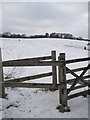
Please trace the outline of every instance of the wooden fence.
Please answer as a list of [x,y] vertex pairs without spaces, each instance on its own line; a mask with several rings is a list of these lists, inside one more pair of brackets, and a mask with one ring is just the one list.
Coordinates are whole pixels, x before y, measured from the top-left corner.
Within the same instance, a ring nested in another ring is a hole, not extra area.
[[[32,88],[44,88],[55,89],[59,90],[59,100],[61,105],[65,107],[66,106],[68,106],[68,100],[82,95],[86,95],[88,94],[88,90],[77,93],[70,95],[70,92],[77,89],[83,88],[87,86],[90,86],[90,84],[89,80],[86,80],[87,78],[89,79],[90,77],[90,75],[89,74],[85,76],[84,76],[86,72],[90,69],[90,63],[88,62],[88,66],[79,68],[72,69],[72,70],[67,67],[67,64],[71,64],[75,63],[82,62],[83,65],[83,62],[88,61],[90,61],[90,57],[77,59],[67,60],[65,58],[65,53],[60,53],[57,61],[56,58],[56,51],[51,51],[51,56],[47,56],[34,58],[21,59],[15,60],[6,61],[2,61],[1,52],[1,48],[0,50],[0,92],[0,97],[5,97],[5,87],[15,87]],[[52,68],[52,72],[45,73],[32,76],[30,76],[14,79],[9,80],[5,81],[4,79],[3,72],[3,67],[18,67],[20,66],[51,66]],[[44,77],[49,77],[47,76],[52,76],[52,82],[51,84],[45,83],[22,83],[25,81],[36,79],[38,79]],[[67,80],[66,77],[67,74],[70,74],[74,76],[76,78]],[[79,75],[76,74],[78,73],[75,73],[79,71],[81,71],[83,72]],[[69,84],[72,86],[69,88],[67,88],[67,84]],[[57,66],[58,68],[58,77],[57,74]],[[78,86],[76,85],[79,84]]]

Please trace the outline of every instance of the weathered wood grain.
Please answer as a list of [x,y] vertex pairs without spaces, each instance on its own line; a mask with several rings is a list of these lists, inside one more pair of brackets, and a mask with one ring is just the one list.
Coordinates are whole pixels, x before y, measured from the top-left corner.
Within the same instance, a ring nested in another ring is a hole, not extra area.
[[[48,84],[44,83],[25,83],[11,82],[7,83],[9,82],[5,82],[4,85],[6,87],[16,87],[29,88],[53,88],[54,87],[53,84],[52,84],[46,83]],[[60,86],[60,84],[57,84],[56,86],[57,90]],[[62,85],[63,85],[63,84],[62,83]]]
[[36,75],[24,77],[15,79],[9,80],[4,81],[6,82],[22,82],[31,80],[36,79],[42,78],[43,77],[47,77],[52,75],[52,72],[48,72],[50,73],[45,73]]
[[82,58],[69,60],[66,60],[66,64],[75,63],[76,62],[80,62],[89,61],[90,59],[90,57],[86,57],[88,58]]
[[68,92],[68,90],[71,91],[78,89],[83,88],[88,86],[88,84],[81,84],[83,85],[79,85],[71,89],[67,89]]
[[32,61],[26,61],[28,62],[21,60],[23,61],[6,61],[2,62],[3,67],[15,67],[28,66],[56,66],[60,65],[60,62],[56,61],[34,61],[36,62]]
[[[86,69],[86,67],[83,67],[79,68],[71,69],[72,72],[76,72],[81,71]],[[70,73],[70,71],[68,70],[66,70],[66,73]],[[90,65],[88,68],[89,71],[90,67]]]
[[2,61],[1,48],[0,49],[0,98],[4,98],[5,96],[5,90],[3,82],[4,82],[3,73]]
[[[52,82],[55,87],[57,83],[57,70],[56,66],[52,66]],[[56,61],[56,51],[53,51],[51,52],[52,56],[52,61]]]
[[63,106],[67,106],[68,102],[67,104],[67,88],[66,84],[67,86],[66,75],[66,69],[65,58],[65,54],[63,53],[61,53],[58,58],[58,61],[61,61],[62,59],[62,62],[60,62],[61,64],[62,65],[58,66],[58,74],[59,84],[63,84],[62,83],[65,85],[59,87],[59,100],[61,105]]
[[85,91],[84,91],[71,95],[68,96],[68,100],[75,98],[80,96],[87,95],[89,91],[87,90]]

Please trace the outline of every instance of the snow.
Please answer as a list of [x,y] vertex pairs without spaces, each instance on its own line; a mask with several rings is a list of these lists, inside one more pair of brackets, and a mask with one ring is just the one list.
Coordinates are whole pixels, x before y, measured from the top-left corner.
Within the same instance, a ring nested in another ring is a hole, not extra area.
[[[60,113],[56,108],[59,104],[59,95],[58,90],[53,92],[43,89],[21,88],[6,88],[7,98],[8,99],[0,99],[0,116],[3,118],[88,118],[88,98],[80,96],[82,97],[75,98],[71,100],[68,101],[68,106],[70,107],[71,111],[72,112],[64,113]],[[43,56],[47,56],[51,55],[51,50],[56,50],[57,54],[56,53],[57,57],[58,60],[59,53],[65,53],[66,55],[66,60],[70,59],[86,57],[88,56],[88,50],[84,50],[85,45],[87,47],[88,42],[84,41],[79,41],[75,40],[46,38],[38,39],[16,39],[0,38],[0,45],[2,48],[2,59],[5,60],[9,60],[21,58],[29,58]],[[4,68],[4,74],[6,77],[8,73],[12,78],[16,78],[24,76],[33,75],[46,72],[50,72],[51,71],[51,67],[17,67],[12,68]],[[50,83],[52,82],[52,77],[45,77],[47,78],[43,78],[35,80],[30,81],[30,82],[34,82],[45,83],[45,82]],[[80,64],[73,64],[67,66],[70,68],[74,68],[82,66],[86,66],[87,62],[84,62],[83,65],[79,63]],[[71,74],[67,75],[67,79],[72,78],[74,77],[70,75]],[[75,91],[74,92],[80,91],[82,89]],[[80,74],[80,73],[81,72],[77,73]],[[83,88],[86,89],[88,88]]]

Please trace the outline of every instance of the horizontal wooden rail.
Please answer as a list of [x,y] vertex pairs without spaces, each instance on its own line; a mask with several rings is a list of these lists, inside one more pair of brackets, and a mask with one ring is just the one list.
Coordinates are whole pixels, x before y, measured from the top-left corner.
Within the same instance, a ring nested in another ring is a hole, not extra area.
[[15,82],[17,83],[9,82],[11,83],[4,83],[4,86],[7,87],[16,87],[29,88],[51,88],[52,86],[52,84],[48,84],[34,83],[19,83]]
[[2,61],[5,62],[19,62],[24,61],[22,62],[31,61],[36,61],[45,60],[52,59],[52,56],[45,56],[43,57],[39,57],[31,58],[19,59],[14,60]]
[[54,84],[50,84],[46,83],[48,84],[42,83],[20,83],[14,82],[16,83],[10,82],[11,83],[6,82],[8,83],[4,83],[4,87],[16,87],[29,88],[57,88],[58,89],[61,85],[65,85],[62,83],[63,84],[58,84],[55,86],[52,85]]
[[36,75],[24,77],[15,79],[9,80],[4,81],[6,82],[21,82],[29,80],[38,79],[43,77],[47,77],[52,75],[52,72],[48,72],[50,73],[45,73]]
[[66,64],[72,63],[79,62],[89,61],[90,59],[90,57],[86,57],[88,58],[82,58],[69,60],[66,60]]
[[10,64],[10,65],[14,63],[14,64],[17,63],[15,64],[20,63],[22,63],[20,64],[27,62],[25,63],[36,62],[42,60],[47,60],[52,59],[52,56],[44,56],[46,57],[41,57],[31,58],[21,59],[15,60],[3,61],[2,64]]
[[[2,62],[2,66],[5,67],[9,67],[18,66],[16,67],[21,66],[57,66],[61,64],[59,63],[64,61],[63,60],[59,61],[43,61],[35,60],[23,59],[25,60],[21,59],[23,60],[18,60],[4,61]],[[82,58],[80,59],[68,60],[67,59],[66,64],[77,62],[86,61],[90,60],[90,58]],[[49,55],[49,57],[50,57],[50,56]],[[33,57],[33,59],[34,59],[34,58]]]
[[[72,79],[67,80],[67,84],[73,84],[76,79],[76,78]],[[81,77],[84,79],[90,78],[90,75],[86,75],[86,76]],[[79,84],[82,83],[81,81]],[[87,80],[86,79],[86,81],[87,81]]]
[[[82,68],[71,69],[72,72],[76,72],[81,71],[86,69],[87,67],[80,67]],[[68,70],[66,70],[66,73],[70,73],[70,71]],[[90,69],[90,65],[88,68],[89,69]]]
[[81,96],[86,95],[89,93],[89,90],[85,90],[87,91],[81,91],[83,92],[76,93],[72,95],[70,95],[68,96],[68,100]]
[[67,90],[67,91],[71,90],[70,91],[78,89],[83,88],[88,86],[88,84],[81,84],[83,85],[79,85],[71,89],[72,90],[68,89]]
[[[5,62],[6,61],[2,62],[3,67],[14,67],[27,66],[58,66],[59,65],[60,67],[60,62],[58,61],[34,61],[36,62],[32,61],[23,61],[25,62],[21,61],[7,61]],[[61,60],[61,62],[62,62],[62,61]]]

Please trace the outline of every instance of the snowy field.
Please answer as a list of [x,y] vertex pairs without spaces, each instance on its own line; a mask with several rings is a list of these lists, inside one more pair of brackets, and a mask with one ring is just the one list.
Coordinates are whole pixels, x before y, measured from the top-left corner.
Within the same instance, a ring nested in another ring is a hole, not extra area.
[[[36,89],[10,88],[6,88],[7,98],[7,99],[0,100],[1,101],[3,101],[0,104],[0,117],[7,118],[88,118],[88,99],[86,96],[85,98],[81,96],[82,97],[75,98],[71,100],[68,101],[68,106],[70,107],[71,111],[71,112],[64,113],[60,113],[56,108],[59,104],[59,95],[58,90],[53,92],[42,89]],[[59,53],[66,53],[66,57],[67,61],[69,59],[87,57],[88,55],[88,50],[84,50],[84,47],[87,47],[87,43],[89,42],[81,41],[70,40],[60,39],[52,39],[48,38],[40,39],[3,39],[0,38],[0,45],[2,48],[2,59],[5,60],[11,60],[21,58],[29,58],[43,56],[47,56],[51,55],[51,51],[54,50],[56,50],[57,54],[57,58],[58,60]],[[33,75],[40,73],[46,72],[50,72],[51,71],[51,67],[22,67],[18,68],[14,67],[15,68],[4,68],[4,76],[7,77],[7,75],[12,75],[9,77],[14,78],[16,78],[24,76]],[[37,80],[33,80],[29,82],[33,82],[46,83],[44,82],[51,83],[52,81],[52,77],[48,77],[46,78],[39,79]],[[87,65],[87,62],[86,62],[82,64],[75,64],[69,65],[69,68],[74,68]],[[72,78],[72,76],[71,75],[67,75],[67,79]],[[83,88],[86,89],[88,88]]]

